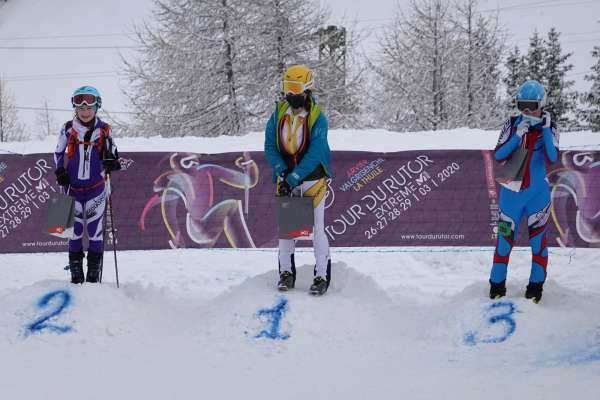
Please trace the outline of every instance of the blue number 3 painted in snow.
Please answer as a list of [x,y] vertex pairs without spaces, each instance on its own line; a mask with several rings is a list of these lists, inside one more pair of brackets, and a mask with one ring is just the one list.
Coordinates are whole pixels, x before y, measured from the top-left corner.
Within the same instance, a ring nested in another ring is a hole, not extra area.
[[488,313],[501,312],[501,313],[490,316],[487,321],[490,325],[503,324],[504,328],[504,332],[497,336],[484,337],[478,340],[476,332],[467,332],[464,339],[465,344],[470,345],[474,345],[478,342],[483,343],[500,343],[505,341],[516,331],[516,322],[512,317],[516,310],[515,305],[509,301],[493,302],[486,310]]
[[72,331],[72,327],[68,326],[58,326],[47,322],[52,318],[55,317],[62,313],[71,303],[71,295],[68,291],[62,290],[58,290],[45,294],[37,303],[37,307],[41,309],[46,308],[54,298],[58,299],[54,309],[49,309],[47,312],[32,323],[26,326],[27,333],[33,333],[40,332],[44,330],[48,330],[57,333],[66,333]]

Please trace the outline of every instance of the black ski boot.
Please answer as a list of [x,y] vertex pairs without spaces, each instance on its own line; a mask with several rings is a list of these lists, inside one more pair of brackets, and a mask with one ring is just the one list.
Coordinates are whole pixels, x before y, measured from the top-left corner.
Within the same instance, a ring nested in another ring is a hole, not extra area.
[[326,279],[323,278],[319,276],[318,276],[314,278],[313,283],[310,288],[310,294],[316,296],[320,296],[326,293],[327,290],[329,285]]
[[293,289],[295,286],[295,277],[292,272],[285,271],[280,274],[280,279],[278,283],[278,290],[281,291],[287,291]]
[[316,275],[317,271],[315,265],[314,273],[315,277],[309,291],[310,294],[316,296],[320,296],[324,294],[328,289],[330,284],[331,278],[331,261],[329,258],[326,270],[326,277],[324,278]]
[[489,282],[490,284],[490,290],[489,295],[490,299],[498,299],[505,296],[506,294],[506,288],[505,284],[506,280],[502,281],[498,283],[495,283],[490,280]]
[[534,304],[535,303],[539,303],[542,297],[543,286],[544,282],[529,282],[529,283],[526,289],[525,297],[528,299],[533,299]]
[[295,287],[296,273],[295,261],[294,254],[291,254],[291,272],[287,271],[281,272],[281,266],[279,265],[280,278],[278,284],[278,291],[287,291],[292,289]]
[[71,273],[71,283],[76,284],[82,284],[84,281],[83,265],[82,262],[84,255],[83,250],[78,252],[69,252],[69,269]]
[[91,250],[88,250],[87,260],[87,264],[88,270],[87,268],[86,282],[95,283],[99,282],[102,265],[103,253],[97,253]]

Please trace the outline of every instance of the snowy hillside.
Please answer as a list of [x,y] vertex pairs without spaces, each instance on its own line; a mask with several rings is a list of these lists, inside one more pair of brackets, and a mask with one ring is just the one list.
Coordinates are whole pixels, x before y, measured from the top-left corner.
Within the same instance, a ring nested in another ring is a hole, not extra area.
[[[119,398],[169,399],[217,398],[356,399],[374,398],[445,399],[597,399],[600,395],[600,316],[600,276],[597,272],[597,250],[551,250],[548,281],[542,302],[538,306],[523,298],[529,267],[529,251],[516,250],[512,259],[507,298],[495,303],[486,299],[492,250],[446,249],[439,252],[414,249],[383,249],[375,254],[366,249],[335,249],[332,288],[322,299],[306,294],[312,273],[312,253],[298,252],[299,277],[296,290],[282,296],[276,290],[276,255],[274,251],[187,250],[119,253],[121,289],[115,287],[112,257],[107,261],[104,285],[68,285],[64,255],[3,255],[0,271],[0,399],[96,399]],[[58,315],[41,324],[39,320],[53,311]],[[36,303],[50,295],[46,306]]]

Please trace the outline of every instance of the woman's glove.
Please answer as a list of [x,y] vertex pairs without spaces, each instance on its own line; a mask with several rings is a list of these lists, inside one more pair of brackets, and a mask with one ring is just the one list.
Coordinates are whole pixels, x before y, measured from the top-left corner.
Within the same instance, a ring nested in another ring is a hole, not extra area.
[[277,195],[281,197],[283,197],[290,196],[292,192],[293,188],[289,185],[285,179],[288,173],[284,171],[279,175],[277,185]]
[[70,185],[70,180],[68,175],[64,167],[60,167],[55,170],[55,172],[57,183],[61,186],[66,187]]
[[120,163],[118,159],[106,159],[102,161],[102,163],[103,167],[106,172],[107,173],[111,173],[112,171],[116,171],[121,169],[121,167]]

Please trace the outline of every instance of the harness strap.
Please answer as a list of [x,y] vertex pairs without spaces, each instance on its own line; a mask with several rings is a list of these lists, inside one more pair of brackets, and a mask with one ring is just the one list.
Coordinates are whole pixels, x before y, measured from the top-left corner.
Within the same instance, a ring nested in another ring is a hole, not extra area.
[[92,141],[85,141],[79,140],[79,134],[73,126],[71,128],[71,134],[70,132],[66,153],[68,160],[74,155],[76,147],[81,144],[86,145],[91,145],[95,146],[100,153],[103,147],[105,138],[107,138],[109,134],[110,126],[109,124],[106,124],[100,128],[100,137],[96,142]]

